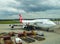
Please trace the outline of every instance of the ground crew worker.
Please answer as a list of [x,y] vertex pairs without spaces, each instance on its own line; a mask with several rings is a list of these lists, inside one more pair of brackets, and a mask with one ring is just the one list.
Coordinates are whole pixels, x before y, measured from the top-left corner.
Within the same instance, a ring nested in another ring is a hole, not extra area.
[[31,32],[35,37],[36,34],[37,33],[32,30]]
[[23,31],[24,36],[26,37],[27,35],[26,31]]

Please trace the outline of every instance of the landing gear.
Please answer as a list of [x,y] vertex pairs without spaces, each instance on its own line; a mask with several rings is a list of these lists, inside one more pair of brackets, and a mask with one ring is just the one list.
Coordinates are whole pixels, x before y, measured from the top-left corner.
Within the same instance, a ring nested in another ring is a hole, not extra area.
[[12,26],[11,29],[12,31],[14,28],[14,26]]
[[25,27],[24,28],[24,29],[29,31],[30,30],[34,30],[34,26],[30,25],[29,25]]

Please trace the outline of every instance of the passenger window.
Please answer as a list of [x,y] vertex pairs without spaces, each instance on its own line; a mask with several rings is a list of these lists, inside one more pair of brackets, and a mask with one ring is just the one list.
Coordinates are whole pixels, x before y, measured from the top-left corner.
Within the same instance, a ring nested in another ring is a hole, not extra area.
[[43,24],[43,22],[39,22],[42,24]]

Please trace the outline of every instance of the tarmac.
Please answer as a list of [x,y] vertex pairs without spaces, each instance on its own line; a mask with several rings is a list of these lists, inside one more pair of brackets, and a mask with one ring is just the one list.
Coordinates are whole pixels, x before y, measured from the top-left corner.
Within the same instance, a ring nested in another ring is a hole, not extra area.
[[[23,40],[23,44],[60,44],[60,32],[59,34],[60,31],[58,31],[58,29],[60,30],[60,29],[59,28],[54,28],[55,30],[55,32],[49,32],[43,31],[45,39],[46,40],[40,41],[34,40],[36,41],[32,43],[28,43],[24,41]],[[3,32],[23,32],[25,30],[17,28],[16,28],[13,30],[12,31],[9,25],[10,24],[0,24],[0,33]],[[40,30],[34,30],[39,33],[40,33]]]

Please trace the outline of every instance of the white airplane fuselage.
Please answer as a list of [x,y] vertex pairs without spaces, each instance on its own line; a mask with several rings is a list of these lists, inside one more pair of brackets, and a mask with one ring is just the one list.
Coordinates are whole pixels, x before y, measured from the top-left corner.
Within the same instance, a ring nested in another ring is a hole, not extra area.
[[51,27],[56,25],[56,24],[48,19],[37,19],[33,20],[22,20],[24,26],[25,25],[29,23],[29,25],[34,25],[38,27],[47,28]]
[[48,19],[37,19],[33,20],[22,20],[22,25],[21,23],[19,24],[18,24],[11,25],[15,27],[13,28],[23,28],[27,25],[26,24],[32,25],[36,27],[39,27],[46,30],[47,29],[48,29],[56,25],[53,21],[51,21]]

